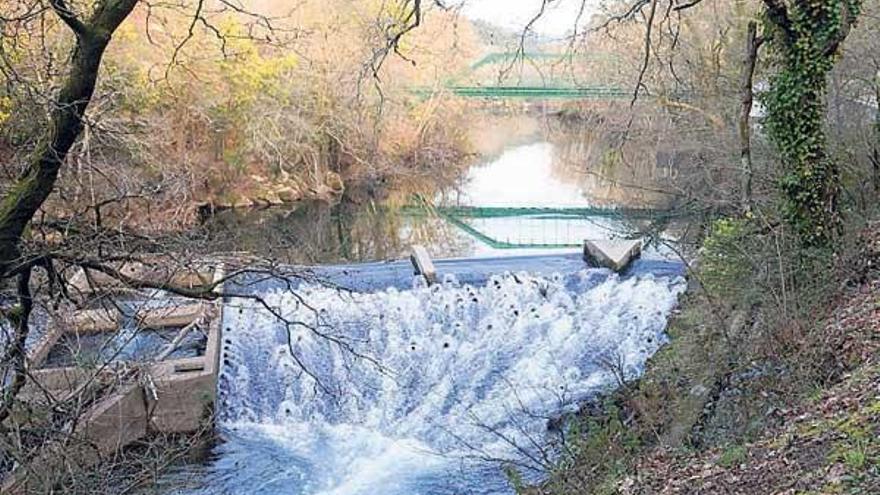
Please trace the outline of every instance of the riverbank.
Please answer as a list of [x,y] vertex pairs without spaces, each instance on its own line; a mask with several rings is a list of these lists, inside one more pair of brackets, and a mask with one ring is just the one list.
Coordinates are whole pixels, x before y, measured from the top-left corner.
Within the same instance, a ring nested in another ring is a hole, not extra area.
[[[816,290],[805,302],[805,311],[782,316],[771,293],[761,294],[756,305],[743,305],[742,293],[724,300],[713,299],[694,282],[669,328],[671,342],[651,359],[643,377],[606,398],[601,405],[583,411],[577,422],[578,432],[548,482],[533,492],[542,494],[605,493],[644,494],[667,493],[873,493],[878,489],[880,453],[880,369],[877,358],[880,347],[880,271],[880,225],[873,223],[864,229],[858,241],[827,266],[829,270],[796,290]],[[695,274],[705,274],[705,263]]]
[[841,338],[843,346],[852,349],[864,359],[860,365],[843,375],[840,382],[816,393],[792,408],[771,412],[778,416],[779,426],[765,429],[755,440],[714,446],[698,453],[660,448],[638,461],[631,473],[616,485],[622,494],[795,493],[880,493],[880,359],[880,313],[877,302],[880,298],[880,281],[875,280],[851,292],[853,297],[839,306],[825,330]]

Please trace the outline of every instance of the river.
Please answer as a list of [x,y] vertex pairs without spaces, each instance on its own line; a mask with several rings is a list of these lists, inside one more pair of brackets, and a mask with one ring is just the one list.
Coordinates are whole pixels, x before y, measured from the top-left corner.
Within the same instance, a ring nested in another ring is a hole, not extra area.
[[[206,243],[215,251],[245,251],[288,262],[313,265],[386,260],[407,256],[412,244],[425,244],[434,257],[504,256],[556,252],[568,245],[568,251],[577,251],[584,239],[606,238],[628,234],[641,225],[604,218],[518,216],[514,217],[466,219],[466,223],[475,230],[499,242],[494,245],[437,216],[403,214],[400,209],[369,202],[355,203],[344,201],[335,205],[318,202],[308,202],[291,207],[226,211],[211,220],[205,230]],[[628,145],[636,159],[626,164],[609,164],[612,150],[607,135],[598,135],[579,126],[565,126],[548,119],[525,115],[504,115],[479,118],[470,133],[478,160],[457,183],[443,185],[431,202],[440,205],[459,205],[481,207],[641,207],[662,206],[666,198],[654,192],[655,179],[669,172],[656,166],[654,146],[636,143]],[[557,247],[547,251],[541,244]]]
[[[424,243],[437,258],[468,257],[472,260],[441,265],[442,283],[429,287],[412,275],[398,276],[390,286],[352,292],[303,282],[295,294],[269,286],[255,289],[294,326],[284,325],[258,305],[232,301],[225,307],[222,370],[219,380],[217,420],[221,440],[206,463],[181,467],[163,481],[164,493],[187,494],[416,495],[511,494],[510,472],[535,482],[561,450],[562,419],[593,394],[616,386],[619,375],[638,377],[650,356],[664,343],[666,322],[685,286],[679,264],[670,268],[663,251],[649,250],[645,257],[667,262],[662,271],[647,262],[623,276],[585,267],[578,254],[581,240],[624,234],[632,225],[616,219],[571,217],[564,215],[468,219],[470,230],[432,215],[404,215],[397,211],[367,206],[312,204],[298,209],[239,213],[215,220],[213,242],[300,262],[330,264],[381,260],[403,256],[412,242]],[[588,158],[546,138],[539,125],[525,123],[523,131],[509,132],[459,184],[436,198],[438,203],[496,208],[533,207],[557,208],[620,205],[609,185],[577,172]],[[545,257],[510,258],[520,270],[489,273],[499,257],[541,255]],[[366,275],[385,269],[378,263],[363,269]]]

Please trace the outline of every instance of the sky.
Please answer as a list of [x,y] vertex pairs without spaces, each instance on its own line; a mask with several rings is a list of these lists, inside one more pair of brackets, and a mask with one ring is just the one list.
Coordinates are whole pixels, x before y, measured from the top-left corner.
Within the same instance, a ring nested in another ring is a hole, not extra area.
[[[542,0],[465,0],[463,12],[468,18],[483,20],[504,27],[520,30],[540,11]],[[547,6],[544,16],[534,25],[534,31],[542,35],[554,37],[560,37],[571,31],[581,5],[581,0],[554,0]],[[580,25],[583,26],[589,19],[591,13],[595,11],[599,0],[586,0],[586,6]]]

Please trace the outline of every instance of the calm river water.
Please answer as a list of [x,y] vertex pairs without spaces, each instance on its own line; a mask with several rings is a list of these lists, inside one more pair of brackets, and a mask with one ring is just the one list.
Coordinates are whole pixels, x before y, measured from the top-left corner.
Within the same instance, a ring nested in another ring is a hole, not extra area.
[[[253,252],[296,263],[321,264],[386,260],[407,256],[411,244],[425,244],[434,257],[501,256],[558,252],[539,245],[580,245],[584,239],[608,237],[627,233],[633,226],[600,218],[551,218],[535,216],[467,219],[466,223],[487,237],[500,242],[493,244],[433,214],[403,214],[399,209],[371,204],[354,204],[344,201],[337,205],[316,202],[302,204],[295,208],[227,211],[214,218],[207,226],[210,245],[216,250]],[[594,206],[607,207],[635,207],[657,205],[663,198],[648,191],[655,177],[664,174],[655,165],[655,149],[638,149],[641,159],[630,165],[608,166],[609,143],[600,142],[588,132],[566,127],[561,130],[536,117],[524,116],[495,116],[474,127],[472,138],[481,157],[458,183],[446,185],[442,193],[433,200],[437,205],[485,207],[536,207],[569,208]]]

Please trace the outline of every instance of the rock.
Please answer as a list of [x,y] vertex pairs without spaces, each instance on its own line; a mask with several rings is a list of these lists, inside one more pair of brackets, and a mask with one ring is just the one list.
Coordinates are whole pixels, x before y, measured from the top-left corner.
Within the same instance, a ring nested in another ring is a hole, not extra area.
[[253,202],[248,198],[238,198],[230,201],[230,208],[245,208],[253,206]]
[[330,190],[334,194],[342,194],[345,189],[344,183],[340,175],[336,172],[328,171],[325,175],[325,183]]
[[284,202],[276,192],[272,191],[269,191],[259,198],[264,201],[271,206],[275,206],[283,204]]
[[326,185],[322,184],[308,189],[308,196],[311,198],[323,201],[331,201],[336,193]]
[[302,193],[298,190],[292,187],[288,186],[283,186],[275,191],[275,193],[282,202],[289,203],[298,201],[302,199]]
[[690,391],[690,396],[701,398],[706,397],[709,391],[708,388],[700,384],[693,387]]

